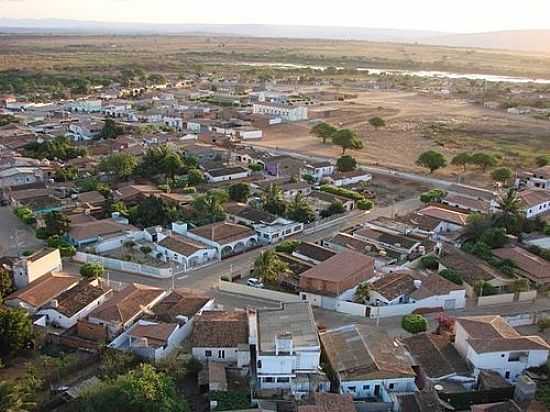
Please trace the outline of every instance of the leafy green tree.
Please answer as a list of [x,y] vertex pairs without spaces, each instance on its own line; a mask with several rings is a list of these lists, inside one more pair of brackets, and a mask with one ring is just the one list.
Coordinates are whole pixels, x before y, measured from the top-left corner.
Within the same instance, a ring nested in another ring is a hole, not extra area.
[[131,154],[122,152],[123,153],[115,153],[101,160],[99,167],[100,170],[109,174],[113,176],[118,180],[125,180],[132,176],[138,164],[137,160],[135,156]]
[[257,257],[254,263],[253,274],[265,283],[273,284],[277,282],[279,275],[289,270],[288,266],[284,261],[280,260],[273,250],[266,250]]
[[319,215],[323,218],[326,218],[336,214],[340,214],[345,213],[345,209],[342,203],[338,201],[334,201],[336,202],[331,203],[328,208],[321,211]]
[[86,155],[86,150],[83,148],[77,147],[69,141],[67,137],[63,136],[58,136],[53,139],[48,140],[41,143],[37,142],[33,142],[25,145],[23,149],[26,156],[38,159],[58,160],[62,160],[64,161]]
[[481,152],[479,152],[474,154],[473,153],[471,163],[476,165],[481,168],[482,172],[486,172],[488,168],[493,167],[497,165],[497,161],[495,157],[489,154]]
[[490,296],[498,294],[498,290],[496,287],[485,281],[478,281],[474,286],[474,290],[477,296],[481,297],[484,296]]
[[359,210],[363,210],[367,211],[372,209],[374,207],[374,203],[372,200],[366,199],[362,199],[358,201],[357,202],[357,207]]
[[2,268],[0,268],[0,304],[2,303],[4,298],[14,291],[14,287],[11,275],[8,271]]
[[368,120],[370,125],[374,127],[377,129],[386,125],[385,120],[380,117],[376,116],[377,117],[373,117]]
[[359,284],[356,289],[354,293],[353,300],[353,302],[361,304],[365,304],[369,302],[370,294],[370,287],[368,283],[366,282],[362,282],[364,283]]
[[443,198],[447,197],[447,192],[441,189],[432,189],[431,191],[425,192],[421,194],[420,199],[423,203],[437,203],[441,202]]
[[342,155],[344,155],[346,150],[349,149],[355,150],[359,150],[363,148],[363,144],[359,137],[358,137],[357,133],[349,129],[340,129],[333,135],[332,139],[334,144],[340,146],[342,149]]
[[309,223],[315,220],[316,216],[315,212],[313,210],[302,194],[298,193],[293,200],[289,203],[287,212],[287,216],[291,219],[298,222],[303,223]]
[[44,219],[46,232],[48,236],[52,236],[57,235],[61,236],[68,232],[70,228],[70,221],[68,217],[62,213],[58,211],[51,211],[45,215]]
[[510,188],[505,195],[499,198],[498,203],[497,224],[498,224],[506,229],[508,233],[514,233],[518,232],[518,225],[522,218],[521,213],[521,200],[518,195],[516,189]]
[[479,240],[484,243],[488,245],[491,249],[500,248],[504,246],[508,243],[508,239],[506,235],[506,231],[504,228],[496,227],[491,227],[484,232],[480,237]]
[[6,357],[11,356],[29,347],[33,339],[32,322],[28,313],[22,309],[0,309],[0,357]]
[[414,314],[409,314],[411,315],[406,315],[402,318],[401,325],[403,329],[412,334],[416,334],[418,333],[425,332],[427,328],[427,321],[422,315]]
[[309,174],[304,174],[302,177],[302,179],[306,182],[311,184],[315,183],[315,177],[313,175]]
[[0,381],[0,410],[4,412],[30,412],[35,410],[37,404],[32,399],[32,395],[22,387],[22,385],[5,381]]
[[502,168],[497,168],[492,171],[491,175],[494,180],[503,184],[506,185],[509,180],[513,175],[513,173],[511,169],[506,167],[500,167]]
[[458,285],[462,285],[463,283],[463,279],[461,275],[460,277],[460,274],[454,270],[450,269],[445,269],[441,271],[438,274],[444,278]]
[[284,195],[282,190],[280,186],[275,184],[271,184],[264,192],[262,195],[262,201],[263,209],[273,214],[280,216],[284,216],[286,212],[287,208],[287,203],[284,199]]
[[276,252],[283,253],[292,254],[302,242],[297,240],[285,240],[276,245],[275,250]]
[[437,270],[439,267],[439,259],[435,256],[429,255],[421,258],[421,262],[422,266],[426,269],[433,270]]
[[225,192],[217,190],[211,190],[205,194],[195,198],[192,204],[194,210],[198,217],[203,221],[210,223],[225,220],[225,214],[223,205],[228,200],[228,196]]
[[462,167],[464,172],[466,171],[467,167],[467,165],[472,163],[472,156],[470,153],[464,152],[456,155],[452,158],[451,163],[454,166],[458,166]]
[[116,124],[114,120],[110,118],[104,118],[104,125],[99,134],[99,138],[106,139],[114,139],[124,133],[124,130],[122,126]]
[[337,164],[336,164],[338,171],[343,172],[347,172],[355,170],[357,167],[357,161],[352,157],[348,155],[344,155],[346,156],[342,156],[337,160]]
[[161,165],[160,165],[165,174],[170,178],[173,179],[177,172],[182,168],[184,164],[179,154],[175,153],[176,152],[171,152],[166,155],[162,161]]
[[187,176],[188,184],[191,186],[196,186],[206,181],[203,173],[198,169],[190,169],[188,172]]
[[105,273],[105,268],[99,263],[86,263],[81,266],[80,271],[81,276],[89,280],[94,280],[99,279],[103,277]]
[[172,221],[177,220],[176,217],[177,213],[175,209],[170,207],[159,198],[150,196],[143,200],[136,207],[129,209],[129,219],[132,223],[142,227],[161,226],[165,226]]
[[465,227],[464,232],[467,238],[477,241],[481,238],[481,236],[495,224],[493,217],[489,215],[478,213],[471,213],[467,218],[467,223]]
[[317,137],[322,139],[323,144],[326,144],[327,140],[333,139],[332,138],[337,131],[338,130],[329,124],[323,122],[314,126],[311,130],[311,134]]
[[229,198],[233,201],[240,202],[246,202],[251,194],[250,184],[243,182],[239,182],[241,183],[236,183],[230,186],[228,189]]
[[446,166],[447,164],[445,157],[441,153],[431,150],[423,153],[419,156],[416,162],[417,165],[426,168],[430,170],[430,174],[437,170]]

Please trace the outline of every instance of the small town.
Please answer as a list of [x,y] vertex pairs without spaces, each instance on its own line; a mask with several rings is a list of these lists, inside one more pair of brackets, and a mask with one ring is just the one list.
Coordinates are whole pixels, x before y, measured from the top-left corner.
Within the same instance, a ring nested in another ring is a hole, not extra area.
[[[201,62],[175,69],[167,59],[164,66],[106,66],[101,80],[77,78],[54,85],[39,69],[1,67],[0,79],[0,411],[319,412],[545,412],[550,408],[550,82],[521,82],[504,78],[494,80],[378,72],[354,68],[245,64],[217,54],[223,66],[189,50]],[[73,34],[19,34],[6,25],[6,51],[20,40],[51,44]],[[203,47],[216,43],[234,40],[212,34]],[[66,40],[87,42],[88,33]],[[124,33],[118,42],[135,41]],[[522,142],[506,140],[513,134]]]

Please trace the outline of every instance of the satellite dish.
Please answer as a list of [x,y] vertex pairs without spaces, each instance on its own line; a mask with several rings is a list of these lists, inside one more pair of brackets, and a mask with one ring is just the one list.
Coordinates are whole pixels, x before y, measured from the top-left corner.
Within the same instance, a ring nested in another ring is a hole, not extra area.
[[434,389],[437,391],[442,391],[444,389],[442,385],[437,384],[437,385],[434,386]]

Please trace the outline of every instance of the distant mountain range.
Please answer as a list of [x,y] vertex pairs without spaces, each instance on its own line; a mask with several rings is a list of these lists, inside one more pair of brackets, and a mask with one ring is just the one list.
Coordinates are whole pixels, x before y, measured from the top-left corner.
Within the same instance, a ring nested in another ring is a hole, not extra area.
[[0,18],[0,32],[9,33],[58,33],[143,34],[202,34],[232,36],[301,38],[310,39],[356,40],[386,42],[415,43],[456,47],[503,49],[550,53],[550,30],[538,30],[506,31],[464,34],[417,30],[379,29],[356,27],[310,26],[284,25],[238,24],[163,24],[141,23],[108,23],[104,22],[51,19],[18,19]]

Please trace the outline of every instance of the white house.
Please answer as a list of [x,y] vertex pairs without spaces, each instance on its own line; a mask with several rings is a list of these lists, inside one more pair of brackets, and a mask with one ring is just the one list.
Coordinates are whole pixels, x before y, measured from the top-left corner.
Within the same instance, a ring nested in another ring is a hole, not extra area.
[[78,141],[88,141],[93,139],[99,135],[103,126],[100,122],[97,122],[93,120],[82,120],[77,123],[71,123],[68,127],[68,134],[73,140]]
[[100,112],[102,108],[102,100],[74,100],[76,101],[71,101],[65,104],[65,109],[72,112],[87,113]]
[[305,166],[305,172],[310,175],[314,177],[317,182],[321,181],[323,178],[328,177],[333,175],[335,171],[335,166],[328,161],[320,161],[318,162],[314,162],[310,163]]
[[545,340],[538,336],[522,336],[499,315],[488,315],[457,318],[455,322],[455,346],[459,353],[472,365],[477,376],[481,370],[490,370],[496,372],[509,382],[514,384],[527,368],[536,367],[546,364],[550,350],[550,346]]
[[253,106],[253,114],[259,114],[281,118],[282,120],[291,122],[294,121],[300,121],[308,119],[308,111],[307,107],[303,106],[293,106],[280,104],[270,103],[255,103]]
[[165,115],[164,117],[163,115],[162,121],[166,126],[171,127],[177,130],[178,131],[182,131],[184,127],[184,123],[182,118],[181,117],[173,116],[169,116]]
[[59,249],[47,248],[43,248],[29,256],[18,259],[13,266],[13,276],[15,287],[19,289],[24,287],[35,280],[49,273],[63,270],[62,269],[62,263]]
[[380,402],[392,402],[395,408],[398,393],[413,392],[417,390],[415,382],[416,375],[412,367],[411,361],[405,349],[398,341],[391,338],[381,329],[370,325],[349,325],[321,333],[320,337],[326,357],[334,373],[333,390],[337,390],[343,394],[350,394],[355,399],[375,398]]
[[522,209],[528,219],[534,218],[537,216],[550,212],[550,190],[543,189],[537,188],[532,188],[517,192],[521,201]]
[[215,169],[205,171],[205,175],[209,182],[220,182],[232,180],[241,179],[250,176],[250,170],[246,168],[239,166],[234,166],[232,167],[226,167]]
[[237,254],[258,246],[258,236],[254,230],[246,226],[225,222],[220,222],[198,227],[181,233],[186,237],[213,247],[217,249],[218,255],[222,258]]
[[219,260],[218,252],[216,248],[174,233],[163,238],[160,242],[156,244],[156,251],[161,254],[161,259],[166,262],[171,261],[177,262],[178,266],[182,268],[184,272],[215,262]]
[[344,186],[353,185],[362,182],[367,182],[372,179],[372,175],[360,169],[348,172],[338,172],[329,178],[334,186]]
[[261,139],[263,136],[263,132],[261,129],[249,126],[242,126],[234,129],[236,130],[238,137],[242,140],[254,140]]
[[306,302],[294,302],[290,303],[282,303],[280,308],[270,308],[258,309],[251,321],[251,339],[254,343],[256,348],[256,375],[258,387],[262,389],[270,390],[274,389],[287,391],[299,397],[318,390],[314,383],[319,382],[319,366],[321,350],[317,329],[311,306]]
[[529,176],[527,182],[527,186],[537,188],[545,189],[550,190],[550,164],[533,170],[531,176]]
[[83,280],[75,286],[65,291],[39,310],[36,314],[46,316],[46,324],[66,329],[73,327],[81,319],[83,319],[96,308],[105,302],[110,296],[112,292],[110,288],[101,288],[97,280],[91,282]]

